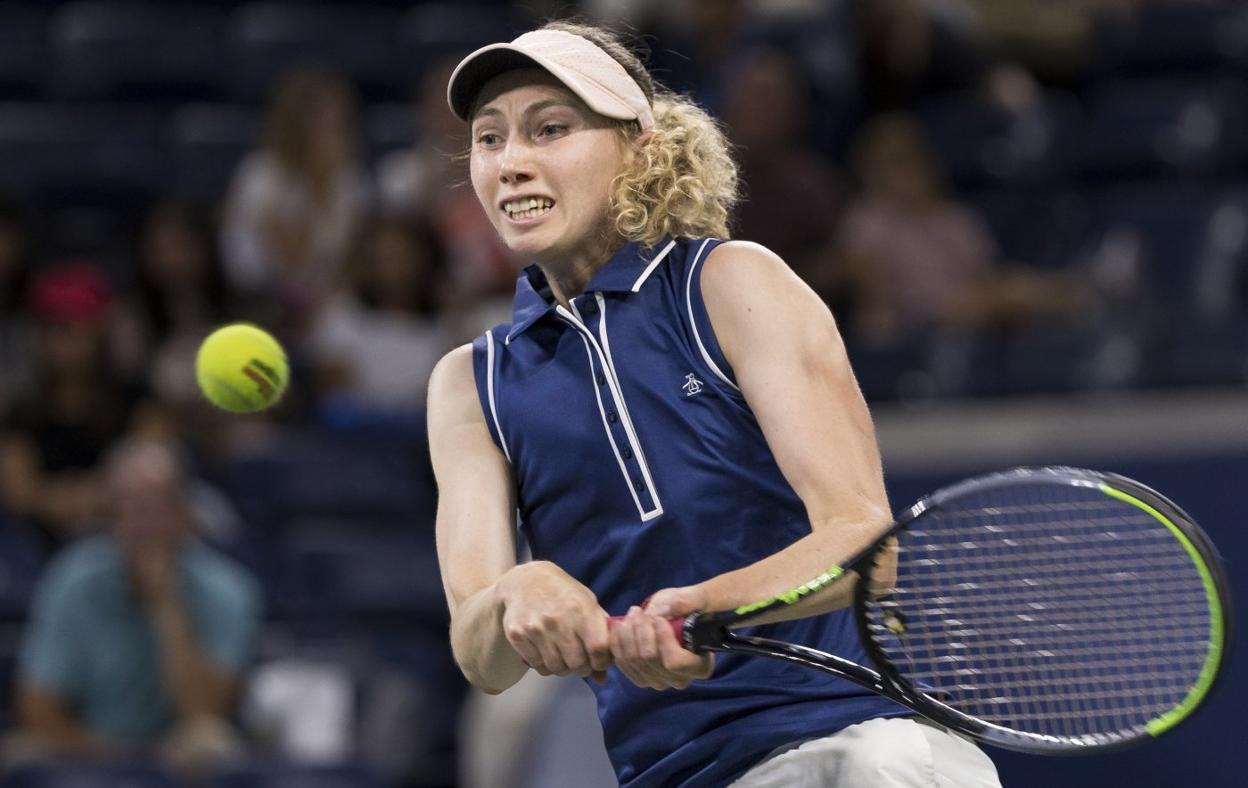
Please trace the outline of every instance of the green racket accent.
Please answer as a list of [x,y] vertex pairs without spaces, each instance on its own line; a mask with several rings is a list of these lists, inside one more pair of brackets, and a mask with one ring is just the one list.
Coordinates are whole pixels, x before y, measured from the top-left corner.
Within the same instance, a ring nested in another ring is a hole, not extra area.
[[1175,726],[1190,714],[1209,692],[1223,651],[1225,636],[1221,603],[1212,574],[1199,552],[1184,532],[1168,518],[1149,504],[1101,482],[1099,489],[1109,496],[1128,503],[1146,512],[1166,526],[1184,547],[1195,564],[1201,578],[1210,607],[1210,648],[1196,683],[1182,701],[1171,710],[1151,721],[1145,726],[1148,733],[1156,737]]
[[734,614],[739,616],[749,614],[772,606],[779,602],[788,605],[794,604],[803,597],[820,590],[843,576],[844,570],[838,566],[833,566],[818,576],[797,587],[772,597],[734,609]]

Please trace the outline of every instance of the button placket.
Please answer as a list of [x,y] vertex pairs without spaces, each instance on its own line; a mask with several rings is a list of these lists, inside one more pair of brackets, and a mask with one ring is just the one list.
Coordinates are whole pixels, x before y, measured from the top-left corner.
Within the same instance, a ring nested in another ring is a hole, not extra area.
[[642,520],[647,521],[662,514],[661,503],[655,498],[651,485],[647,484],[648,470],[644,465],[644,458],[633,437],[635,432],[627,421],[627,410],[620,398],[622,393],[618,388],[618,380],[610,366],[609,358],[588,328],[580,319],[579,309],[574,315],[559,307],[556,312],[579,332],[587,351],[591,374],[605,429]]

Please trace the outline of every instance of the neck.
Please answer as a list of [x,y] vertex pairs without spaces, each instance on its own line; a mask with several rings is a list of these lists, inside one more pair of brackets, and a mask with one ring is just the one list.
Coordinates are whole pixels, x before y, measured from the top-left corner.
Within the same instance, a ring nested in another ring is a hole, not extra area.
[[538,261],[539,266],[545,275],[555,300],[567,309],[572,298],[584,292],[591,279],[626,242],[618,237],[613,240],[605,239],[595,248],[570,255],[560,256],[558,260]]

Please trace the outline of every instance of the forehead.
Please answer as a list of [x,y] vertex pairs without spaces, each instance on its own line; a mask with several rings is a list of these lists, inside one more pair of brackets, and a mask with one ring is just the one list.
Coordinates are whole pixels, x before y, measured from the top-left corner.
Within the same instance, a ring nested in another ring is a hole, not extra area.
[[530,105],[538,101],[556,100],[584,114],[595,114],[570,89],[544,69],[533,67],[507,71],[489,80],[482,88],[475,102],[471,117],[475,121],[486,109],[497,111],[506,115],[510,112],[522,112]]

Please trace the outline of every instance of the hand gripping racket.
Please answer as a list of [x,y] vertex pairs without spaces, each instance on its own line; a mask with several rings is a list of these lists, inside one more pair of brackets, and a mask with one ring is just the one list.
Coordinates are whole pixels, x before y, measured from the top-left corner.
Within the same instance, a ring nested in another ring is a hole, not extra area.
[[[1122,477],[1077,468],[1022,468],[974,478],[936,492],[905,511],[882,538],[843,567],[835,567],[786,593],[723,613],[696,613],[673,623],[688,650],[742,653],[781,659],[830,672],[897,701],[932,720],[988,744],[1033,753],[1062,754],[1119,748],[1164,733],[1191,715],[1209,693],[1227,656],[1230,637],[1230,599],[1218,555],[1207,537],[1182,510],[1149,488]],[[854,609],[861,640],[877,670],[805,646],[731,632],[831,585],[852,571],[857,573]]]

